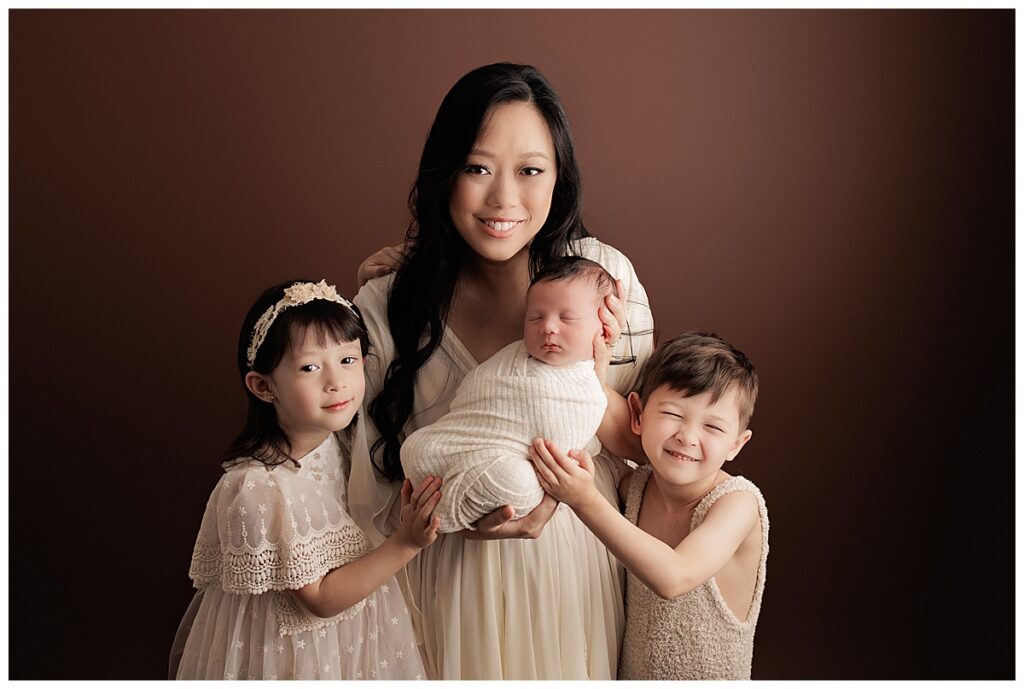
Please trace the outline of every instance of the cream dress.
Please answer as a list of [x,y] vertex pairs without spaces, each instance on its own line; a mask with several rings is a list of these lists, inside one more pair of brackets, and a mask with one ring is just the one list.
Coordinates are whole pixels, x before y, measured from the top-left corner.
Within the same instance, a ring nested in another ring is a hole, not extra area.
[[[443,535],[406,566],[413,619],[421,635],[429,677],[441,679],[615,679],[624,618],[622,600],[624,573],[614,558],[566,506],[560,505],[537,540],[469,541],[459,532]],[[623,394],[632,389],[651,351],[653,322],[647,296],[628,260],[616,250],[590,237],[579,242],[578,254],[602,264],[613,276],[623,281],[629,330],[646,334],[621,338],[614,355],[638,357],[634,364],[611,366],[607,381]],[[399,483],[389,483],[374,473],[367,450],[378,435],[364,412],[354,440],[350,506],[353,517],[376,544],[397,526]],[[437,351],[418,373],[413,415],[406,427],[407,434],[442,417],[461,381],[478,363],[448,328]],[[355,298],[369,329],[372,356],[367,359],[367,405],[376,396],[395,353],[387,322],[386,298],[393,276],[369,281]],[[626,466],[603,451],[595,458],[597,486],[609,501],[616,502],[617,479]]]
[[207,504],[189,574],[198,590],[182,621],[171,651],[170,676],[180,679],[426,679],[403,595],[394,577],[353,607],[332,618],[318,618],[304,609],[292,591],[363,555],[371,546],[347,512],[345,465],[338,440],[333,434],[300,461],[301,469],[289,462],[271,468],[253,460],[231,466],[217,484]]

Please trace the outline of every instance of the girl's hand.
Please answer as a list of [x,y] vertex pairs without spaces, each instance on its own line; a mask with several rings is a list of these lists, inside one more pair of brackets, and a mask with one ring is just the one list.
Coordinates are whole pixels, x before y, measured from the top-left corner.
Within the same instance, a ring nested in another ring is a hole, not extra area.
[[400,538],[408,545],[421,549],[433,543],[437,537],[437,530],[440,524],[440,517],[433,516],[433,511],[441,497],[439,489],[442,483],[440,478],[427,476],[414,491],[410,480],[405,478],[401,492],[401,524],[397,532]]
[[592,459],[587,452],[580,450],[570,450],[567,455],[551,441],[538,438],[533,442],[530,452],[540,484],[548,494],[574,508],[594,496],[596,489],[594,483],[594,475],[595,471]]
[[553,515],[557,506],[557,501],[549,495],[545,495],[540,504],[529,513],[518,519],[513,519],[514,511],[512,507],[507,505],[476,521],[476,531],[467,530],[462,532],[467,540],[491,540],[511,538],[537,539],[542,532],[544,527]]
[[357,280],[359,288],[371,279],[388,274],[398,269],[404,261],[409,242],[405,242],[392,246],[384,247],[373,254],[361,263],[357,271]]

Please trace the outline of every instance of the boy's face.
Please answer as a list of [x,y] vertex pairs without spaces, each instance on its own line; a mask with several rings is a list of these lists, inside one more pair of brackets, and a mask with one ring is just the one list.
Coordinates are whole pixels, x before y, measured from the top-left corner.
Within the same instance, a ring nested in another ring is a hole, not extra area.
[[570,279],[551,282],[539,282],[530,287],[527,298],[524,337],[527,350],[532,357],[552,365],[565,365],[592,358],[594,337],[603,330],[597,311],[604,300],[591,281],[586,279]]
[[641,436],[641,443],[654,471],[663,479],[675,485],[693,484],[714,476],[724,463],[735,458],[753,433],[740,427],[737,387],[732,386],[712,404],[710,391],[688,398],[684,393],[664,385],[652,391],[643,407],[636,392],[630,394],[629,402],[632,412],[632,430]]

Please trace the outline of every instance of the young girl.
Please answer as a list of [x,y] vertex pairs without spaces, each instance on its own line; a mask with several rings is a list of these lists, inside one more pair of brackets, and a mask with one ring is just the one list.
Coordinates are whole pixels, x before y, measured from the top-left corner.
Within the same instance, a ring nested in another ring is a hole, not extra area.
[[414,489],[406,480],[401,493],[401,526],[375,550],[349,516],[347,438],[336,434],[349,426],[362,403],[365,384],[362,366],[369,344],[365,326],[355,307],[324,282],[290,281],[266,290],[248,312],[239,339],[238,364],[250,405],[245,428],[228,450],[225,471],[208,502],[188,573],[198,590],[179,628],[171,654],[171,676],[180,679],[423,679],[424,673],[405,602],[393,575],[436,537],[438,523],[432,512],[440,497],[440,480],[429,476]]

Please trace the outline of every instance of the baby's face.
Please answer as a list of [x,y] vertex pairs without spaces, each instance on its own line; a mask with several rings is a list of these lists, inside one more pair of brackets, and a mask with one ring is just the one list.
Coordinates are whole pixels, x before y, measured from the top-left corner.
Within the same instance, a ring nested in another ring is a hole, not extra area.
[[559,366],[593,358],[593,342],[596,335],[601,332],[603,327],[597,312],[604,301],[593,282],[587,279],[571,279],[551,282],[539,282],[530,287],[527,298],[524,338],[528,353],[534,358],[549,364]]

